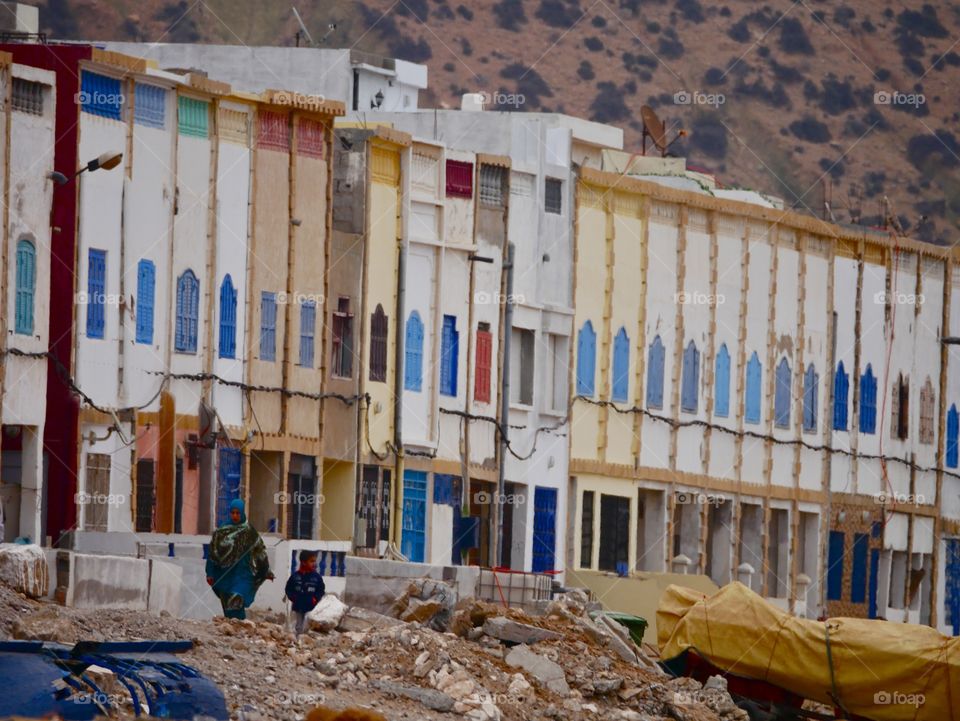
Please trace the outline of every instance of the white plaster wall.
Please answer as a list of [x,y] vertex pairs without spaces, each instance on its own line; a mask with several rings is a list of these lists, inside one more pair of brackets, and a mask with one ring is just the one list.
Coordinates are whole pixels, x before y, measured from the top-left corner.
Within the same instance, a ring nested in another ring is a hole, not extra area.
[[[130,311],[124,318],[124,383],[122,405],[140,406],[153,399],[146,411],[158,411],[160,397],[155,397],[163,379],[156,373],[166,370],[167,329],[170,322],[170,236],[175,188],[174,163],[174,144],[176,129],[175,94],[168,91],[164,129],[159,129],[135,123],[133,133],[132,172],[124,187],[124,292]],[[153,324],[153,344],[145,344],[136,342],[138,274],[138,263],[145,259],[153,262],[155,269]]]
[[[855,332],[855,300],[850,291],[856,287],[858,275],[856,259],[837,256],[834,262],[834,295],[833,304],[836,321],[836,333],[834,366],[831,370],[831,377],[836,372],[841,361],[851,383],[848,397],[848,430],[852,425],[852,396],[853,384],[856,374],[854,370]],[[849,457],[839,454],[834,454],[831,463],[831,489],[836,492],[853,492],[852,464]],[[831,441],[834,449],[851,451],[850,431],[831,430]],[[833,428],[833,405],[828,414],[831,429]],[[878,407],[881,395],[882,377],[878,384]],[[880,417],[878,408],[878,430],[884,422]],[[832,396],[833,388],[828,390]]]
[[[716,415],[716,397],[715,388],[710,389],[714,402],[714,412],[711,418],[713,424],[736,430],[738,422],[738,379],[742,377],[743,370],[739,365],[739,332],[741,293],[743,278],[742,260],[744,223],[725,217],[718,227],[717,240],[717,286],[716,329],[714,341],[714,357],[709,360],[711,373],[715,379],[716,357],[722,345],[726,344],[730,360],[729,387],[729,411],[726,417]],[[736,436],[715,430],[711,435],[709,475],[722,478],[730,478],[734,476],[736,452]]]
[[[120,247],[120,232],[124,179],[122,165],[112,170],[83,173],[74,182],[79,182],[78,260],[76,289],[79,300],[85,297],[88,289],[88,260],[90,247],[106,251],[106,274],[104,316],[104,339],[87,338],[87,305],[79,302],[76,308],[76,341],[75,378],[77,383],[99,406],[118,407],[119,359],[117,342],[119,337]],[[80,112],[79,155],[82,163],[105,152],[125,150],[126,144],[126,127],[122,122]]]
[[[246,273],[248,249],[251,150],[247,147],[234,143],[220,142],[217,187],[217,234],[215,286],[212,290],[214,294],[213,368],[216,375],[228,380],[240,382],[245,378],[246,318],[247,282]],[[228,273],[237,294],[236,333],[236,359],[219,358],[220,296],[221,286]],[[214,383],[213,388],[213,402],[223,422],[227,425],[239,427],[243,422],[243,395],[240,389]]]
[[[828,361],[830,337],[827,313],[828,304],[827,287],[830,270],[826,257],[807,250],[806,259],[806,273],[804,307],[805,332],[802,338],[805,368],[799,370],[805,373],[807,365],[813,364],[819,377],[817,392],[817,415],[815,432],[802,431],[802,415],[799,419],[803,441],[813,445],[821,445],[824,428],[833,422],[829,403],[830,381],[831,376]],[[824,453],[802,448],[799,486],[806,489],[820,489],[822,485],[822,474]],[[802,413],[803,402],[802,393],[803,385],[801,380],[800,408]]]
[[417,310],[424,327],[421,391],[412,391],[404,388],[402,392],[403,414],[403,435],[405,444],[433,447],[436,442],[436,414],[433,398],[436,373],[433,367],[435,315],[434,307],[437,287],[435,247],[423,245],[410,241],[406,267],[406,286],[404,302],[406,316],[401,335],[405,343],[406,335],[406,323],[413,311]]
[[[798,317],[799,255],[793,248],[782,245],[778,248],[774,326],[774,335],[776,346],[773,364],[765,378],[772,378],[775,396],[776,380],[776,370],[782,358],[786,358],[790,368],[790,411],[788,428],[777,427],[775,415],[772,425],[773,438],[784,441],[794,441],[798,435],[797,430],[801,428],[803,409],[802,376],[804,369],[798,365],[798,344],[802,342],[799,334]],[[772,466],[770,484],[791,487],[796,481],[794,470],[795,446],[772,444]],[[774,399],[769,398],[769,407],[773,409]],[[781,229],[781,234],[788,232]]]
[[[441,278],[440,297],[434,332],[434,340],[436,363],[432,373],[438,385],[438,404],[441,409],[464,411],[466,407],[466,370],[471,348],[472,329],[468,328],[469,265],[466,251],[444,248],[441,257]],[[439,393],[439,386],[442,346],[442,327],[445,314],[456,317],[456,329],[458,333],[458,346],[456,396],[450,396]],[[440,430],[438,457],[459,460],[461,456],[460,451],[461,417],[440,412],[438,421]]]
[[[48,349],[48,332],[50,288],[50,218],[53,183],[42,180],[53,168],[55,101],[53,73],[17,64],[12,67],[14,76],[46,84],[43,114],[39,116],[16,111],[10,112],[10,184],[7,204],[10,209],[7,249],[7,326],[10,331],[4,342],[8,348],[15,348],[27,352],[42,352]],[[2,415],[3,423],[35,426],[42,438],[44,422],[47,374],[47,360],[6,356],[3,361],[6,367],[5,371]],[[32,241],[35,249],[35,274],[32,336],[15,333],[16,293],[16,246],[23,237]]]
[[[202,372],[207,325],[211,320],[207,317],[206,297],[210,290],[207,275],[207,233],[211,143],[209,139],[180,135],[178,139],[178,212],[175,218],[173,258],[169,309],[171,314],[169,328],[171,347],[170,372],[176,374],[193,374]],[[175,351],[176,294],[177,280],[189,267],[199,280],[199,304],[197,353],[184,353]],[[175,399],[177,413],[198,414],[202,386],[196,381],[171,381],[169,388]]]
[[[771,400],[768,395],[768,379],[770,370],[766,354],[768,346],[770,290],[770,269],[772,248],[766,227],[752,222],[749,249],[749,284],[746,310],[747,316],[744,367],[741,371],[744,375],[744,392],[746,388],[745,378],[746,366],[753,352],[757,352],[761,365],[760,420],[758,424],[744,424],[745,431],[766,433]],[[744,482],[763,485],[769,481],[764,476],[764,463],[763,440],[745,437],[742,447],[743,454],[741,476]]]
[[[855,379],[858,395],[860,379],[869,364],[877,383],[877,421],[875,434],[859,433],[859,406],[855,418],[851,415],[851,429],[856,431],[858,452],[865,455],[880,455],[881,447],[889,449],[889,419],[891,398],[889,390],[892,380],[886,378],[886,364],[887,330],[885,318],[885,294],[886,270],[884,266],[873,263],[865,263],[863,274],[860,344],[860,366],[855,376],[851,377],[851,394]],[[858,464],[857,475],[857,490],[861,493],[873,495],[881,493],[884,489],[881,465],[877,460],[862,459]],[[847,290],[847,296],[852,295],[852,288]]]

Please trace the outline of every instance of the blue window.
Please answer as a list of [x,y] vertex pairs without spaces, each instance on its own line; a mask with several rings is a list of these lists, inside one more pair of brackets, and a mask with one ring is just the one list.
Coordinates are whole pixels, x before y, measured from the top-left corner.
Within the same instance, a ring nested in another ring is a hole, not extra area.
[[304,367],[312,368],[314,364],[314,343],[316,319],[316,304],[312,301],[301,304],[300,321],[300,355],[299,364]]
[[775,376],[774,417],[776,426],[782,428],[790,428],[791,383],[792,375],[790,365],[786,358],[782,358],[777,367]]
[[646,402],[648,407],[661,409],[663,405],[665,348],[658,334],[649,347],[648,359]]
[[237,293],[230,274],[226,274],[222,282],[220,293],[219,358],[234,359],[236,355],[237,302]]
[[578,333],[577,351],[576,388],[577,395],[592,397],[594,393],[596,349],[596,336],[591,321],[587,320]]
[[945,570],[945,622],[951,627],[953,636],[960,636],[960,539],[946,539]]
[[457,396],[457,380],[459,345],[459,334],[456,328],[456,317],[451,315],[443,315],[441,342],[440,375],[440,393],[449,396]]
[[261,309],[260,340],[259,359],[266,361],[275,361],[276,351],[276,293],[263,291],[261,295]]
[[15,332],[19,334],[32,335],[34,328],[34,308],[36,273],[36,252],[34,244],[30,240],[22,239],[17,243],[16,256],[15,302]]
[[629,395],[629,340],[625,328],[621,327],[614,340],[613,359],[613,369],[612,400],[616,402],[627,402]]
[[725,342],[720,348],[716,358],[715,383],[715,401],[714,412],[717,417],[728,417],[729,413],[730,358]]
[[747,363],[746,372],[745,409],[745,422],[753,424],[759,424],[761,417],[761,385],[762,365],[755,350]]
[[419,392],[422,388],[422,367],[424,328],[419,313],[414,309],[408,318],[406,326],[404,377],[404,389]]
[[845,534],[840,531],[830,531],[828,547],[827,590],[827,601],[839,601],[842,597],[842,592],[844,569],[844,554]]
[[683,369],[681,400],[681,409],[688,412],[697,412],[698,405],[699,372],[700,354],[693,340],[690,340],[684,352],[683,359]]
[[834,395],[833,429],[837,430],[847,430],[849,379],[844,367],[843,361],[839,361],[835,378]]
[[100,339],[104,338],[105,328],[106,261],[106,251],[90,248],[88,254],[87,320],[87,337]]
[[192,270],[188,269],[178,278],[177,285],[176,307],[175,350],[179,352],[195,353],[197,349],[199,306],[199,282]]
[[81,90],[79,97],[83,111],[106,118],[121,120],[123,97],[121,90],[121,80],[88,71],[83,71],[81,78]]
[[143,258],[138,264],[137,285],[137,302],[135,310],[136,324],[136,343],[153,344],[154,324],[155,272],[155,266],[153,262]]
[[815,432],[817,428],[818,404],[818,389],[819,377],[813,364],[809,364],[807,368],[804,378],[803,430],[808,431]]
[[150,127],[163,129],[164,125],[166,100],[166,90],[159,87],[137,83],[135,87],[134,108],[134,118],[136,123]]
[[958,468],[958,435],[960,435],[960,417],[955,404],[952,403],[947,415],[946,434],[946,465],[951,468]]
[[861,433],[872,434],[876,432],[876,409],[877,381],[873,374],[872,367],[868,364],[865,372],[860,379],[860,409],[859,424]]
[[852,562],[851,591],[850,602],[855,603],[865,603],[867,599],[867,574],[869,543],[869,535],[865,533],[856,533],[854,537]]

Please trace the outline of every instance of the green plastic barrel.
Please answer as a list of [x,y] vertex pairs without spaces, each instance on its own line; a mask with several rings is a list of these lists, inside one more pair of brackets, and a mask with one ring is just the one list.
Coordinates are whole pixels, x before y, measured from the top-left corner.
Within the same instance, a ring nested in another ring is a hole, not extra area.
[[616,621],[626,627],[634,643],[639,647],[642,643],[643,637],[648,624],[644,618],[629,614],[616,612],[604,612],[604,615]]

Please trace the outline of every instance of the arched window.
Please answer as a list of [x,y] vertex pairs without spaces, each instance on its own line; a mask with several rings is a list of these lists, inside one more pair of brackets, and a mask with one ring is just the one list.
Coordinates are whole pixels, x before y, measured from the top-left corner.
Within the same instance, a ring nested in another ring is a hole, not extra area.
[[730,357],[725,343],[721,345],[716,357],[715,367],[715,391],[714,414],[719,417],[729,417]]
[[834,430],[847,430],[848,406],[848,398],[849,380],[842,360],[838,364],[834,384],[834,393],[833,426]]
[[646,395],[647,407],[661,409],[663,405],[665,348],[658,334],[649,347],[648,356],[647,385]]
[[596,336],[591,321],[587,320],[578,334],[577,352],[576,387],[577,395],[592,397],[594,393],[596,349]]
[[747,363],[746,373],[745,410],[745,423],[758,424],[761,418],[761,381],[762,365],[755,350]]
[[16,256],[15,302],[15,330],[16,334],[32,335],[34,330],[34,307],[36,276],[36,252],[34,244],[26,239],[22,239],[17,243]]
[[627,402],[629,395],[629,339],[624,327],[621,327],[614,340],[613,359],[613,369],[612,400],[616,402]]
[[868,362],[865,373],[860,377],[860,406],[859,427],[860,433],[873,434],[876,430],[876,407],[877,381],[873,374],[872,367]]
[[178,278],[177,284],[176,307],[175,350],[179,352],[193,353],[197,352],[198,322],[199,294],[199,282],[192,270],[188,269]]
[[455,397],[457,393],[458,383],[459,333],[456,327],[456,315],[444,315],[442,324],[440,364],[440,386],[439,390],[441,394]]
[[143,258],[138,264],[136,306],[135,310],[136,324],[136,343],[153,344],[154,320],[155,266],[153,262]]
[[815,369],[814,363],[807,366],[804,378],[804,385],[803,426],[803,431],[815,432],[817,428],[818,404],[818,389],[819,377]]
[[414,309],[409,316],[406,325],[405,352],[404,389],[418,392],[422,390],[422,368],[424,327],[418,312]]
[[386,382],[387,368],[388,320],[381,304],[377,304],[375,311],[371,317],[370,369],[369,373],[370,381]]
[[775,425],[780,428],[790,428],[791,387],[792,375],[788,359],[783,357],[777,367],[775,377],[774,413]]
[[947,467],[954,468],[958,468],[958,436],[960,433],[960,417],[955,404],[951,404],[950,408],[947,415],[946,434],[946,463]]
[[681,410],[696,413],[698,409],[698,398],[700,354],[693,340],[690,340],[684,352],[682,371],[682,387]]
[[220,301],[219,335],[218,354],[220,358],[231,359],[236,358],[236,329],[237,293],[230,274],[226,274],[221,284]]

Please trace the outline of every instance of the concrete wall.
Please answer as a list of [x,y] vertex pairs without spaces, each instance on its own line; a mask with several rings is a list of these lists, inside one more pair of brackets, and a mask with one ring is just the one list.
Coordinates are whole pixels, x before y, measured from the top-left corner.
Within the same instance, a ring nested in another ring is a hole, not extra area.
[[460,598],[476,595],[480,576],[480,568],[468,566],[444,566],[399,562],[350,556],[347,560],[346,583],[343,600],[349,605],[361,606],[383,613],[388,613],[396,599],[404,593],[412,581],[419,578],[428,578],[447,582],[455,588]]

